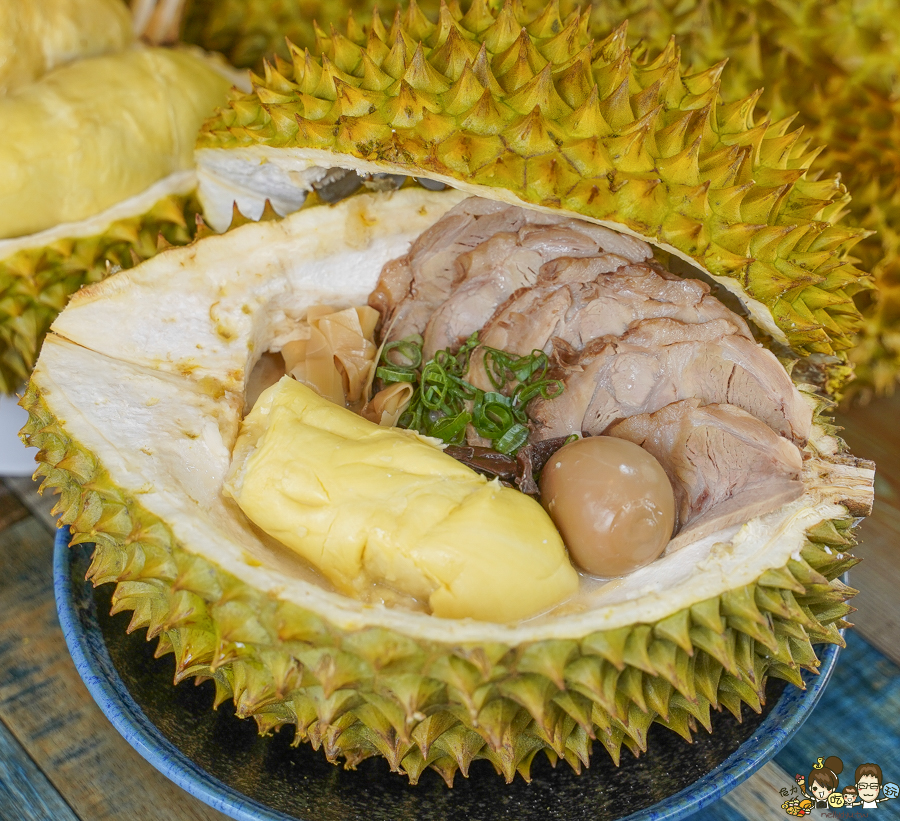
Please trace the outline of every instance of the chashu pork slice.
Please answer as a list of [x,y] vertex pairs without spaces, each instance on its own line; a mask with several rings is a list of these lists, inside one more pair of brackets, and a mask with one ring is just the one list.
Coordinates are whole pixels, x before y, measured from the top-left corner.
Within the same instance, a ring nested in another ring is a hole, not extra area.
[[580,353],[564,342],[558,342],[553,355],[558,364],[549,375],[564,382],[565,390],[561,396],[551,399],[536,398],[529,407],[536,441],[581,432],[598,435],[618,420],[658,411],[666,406],[685,399],[699,399],[702,404],[731,404],[751,414],[780,434],[802,446],[811,434],[812,410],[775,356],[741,334],[732,333],[729,321],[717,319],[701,324],[684,323],[668,317],[642,320],[620,337],[604,337],[594,340]]
[[729,404],[702,405],[697,398],[673,403],[653,413],[637,415],[613,424],[605,434],[631,441],[648,451],[661,463],[675,491],[678,531],[667,550],[671,551],[716,532],[770,512],[799,498],[803,493],[801,453],[797,446],[780,436],[752,415]]
[[368,303],[382,313],[382,337],[389,342],[414,334],[422,334],[426,360],[443,348],[455,348],[487,322],[501,304],[518,291],[535,286],[543,265],[561,257],[594,257],[604,254],[613,255],[623,264],[645,261],[651,257],[649,245],[605,228],[576,220],[471,198],[462,202],[415,242],[407,255],[387,264]]
[[[729,332],[753,340],[744,320],[712,296],[708,285],[700,281],[683,279],[647,263],[635,263],[617,254],[605,253],[591,258],[559,258],[545,263],[540,270],[534,287],[519,290],[500,306],[485,324],[478,338],[484,346],[522,355],[541,350],[550,354],[554,340],[559,340],[579,351],[596,338],[622,335],[636,323],[649,318],[673,318],[687,324],[698,324],[721,319],[730,325]],[[484,368],[483,355],[476,351],[471,360],[467,381],[484,390],[492,389]]]

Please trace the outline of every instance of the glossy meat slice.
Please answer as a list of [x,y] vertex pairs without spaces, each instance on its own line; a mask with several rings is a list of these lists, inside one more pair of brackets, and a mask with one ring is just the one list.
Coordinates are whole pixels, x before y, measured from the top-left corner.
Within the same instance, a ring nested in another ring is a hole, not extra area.
[[[728,323],[727,333],[753,339],[745,322],[710,295],[710,288],[703,282],[681,279],[647,263],[636,264],[618,255],[608,253],[589,259],[559,258],[543,264],[534,287],[517,291],[497,310],[485,325],[479,337],[483,345],[523,356],[537,349],[551,353],[553,343],[561,341],[578,351],[599,337],[619,337],[638,322],[650,318],[674,318],[685,324],[699,324],[718,319]],[[488,390],[482,356],[475,353],[468,379],[478,387]]]
[[584,431],[594,435],[602,433],[613,422],[640,414],[653,413],[679,400],[697,398],[704,404],[732,404],[751,414],[783,436],[803,445],[811,430],[812,411],[774,355],[742,335],[731,332],[731,324],[722,318],[694,325],[665,317],[640,321],[620,337],[604,337],[594,340],[581,352],[561,340],[555,343],[554,358],[558,364],[550,374],[564,382],[566,392],[552,400],[535,399],[528,408],[536,440]]
[[637,415],[614,424],[606,431],[607,435],[626,439],[640,445],[659,460],[674,486],[678,519],[677,534],[668,547],[669,552],[695,540],[776,509],[800,497],[803,493],[801,453],[798,448],[753,416],[729,404],[702,405],[697,398],[673,403],[654,413]]
[[383,270],[377,286],[370,296],[369,304],[381,313],[383,330],[390,329],[389,339],[396,339],[415,333],[422,333],[433,311],[444,302],[461,275],[456,264],[459,256],[501,231],[517,230],[523,221],[518,209],[499,203],[471,197],[457,205],[415,241],[408,254],[387,264]]
[[521,245],[518,233],[504,232],[494,236],[471,251],[460,256],[457,261],[459,276],[455,282],[448,297],[431,315],[424,330],[423,354],[427,362],[439,350],[457,348],[474,332],[480,329],[503,301],[514,291],[533,285],[542,261],[541,254]]
[[424,336],[426,359],[442,348],[458,346],[473,332],[480,329],[497,309],[515,292],[535,286],[542,266],[557,258],[597,257],[609,249],[607,256],[615,256],[621,264],[645,261],[652,256],[648,245],[605,228],[569,218],[471,198],[460,203],[415,242],[407,255],[386,265],[368,303],[381,312],[383,333],[391,341],[417,332]]

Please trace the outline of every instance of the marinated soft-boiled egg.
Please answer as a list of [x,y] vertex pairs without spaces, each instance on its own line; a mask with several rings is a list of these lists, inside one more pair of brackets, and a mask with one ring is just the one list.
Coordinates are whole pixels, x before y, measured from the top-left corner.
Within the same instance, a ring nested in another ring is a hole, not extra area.
[[596,436],[577,440],[566,445],[552,456],[542,471],[540,485],[542,502],[561,534],[573,561],[588,573],[609,577],[624,575],[654,560],[662,553],[671,537],[675,522],[675,502],[671,484],[661,465],[651,454],[632,442],[607,436]]

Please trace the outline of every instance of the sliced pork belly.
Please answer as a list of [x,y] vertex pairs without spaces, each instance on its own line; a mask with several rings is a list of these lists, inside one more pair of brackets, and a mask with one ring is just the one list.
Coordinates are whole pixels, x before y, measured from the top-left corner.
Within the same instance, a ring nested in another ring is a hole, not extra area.
[[703,404],[729,404],[741,408],[794,442],[805,443],[811,430],[812,412],[774,355],[741,334],[732,333],[732,324],[724,318],[694,325],[665,317],[640,321],[619,338],[603,337],[592,341],[580,352],[561,340],[555,343],[554,358],[558,364],[550,374],[564,382],[565,390],[561,396],[548,400],[537,398],[529,406],[535,441],[583,431],[596,436],[617,420],[655,412],[677,401],[695,398]]
[[383,270],[377,286],[370,296],[368,303],[382,314],[382,327],[391,329],[390,340],[416,333],[422,333],[432,312],[444,302],[460,276],[457,264],[458,257],[500,231],[517,230],[523,219],[510,206],[477,198],[470,198],[457,205],[415,241],[408,254],[387,264]]
[[[550,353],[554,342],[561,341],[578,351],[597,338],[622,336],[636,323],[649,318],[673,318],[687,324],[700,324],[719,319],[728,324],[725,332],[753,339],[745,322],[710,295],[710,288],[703,282],[682,279],[645,263],[635,264],[618,255],[607,253],[590,259],[561,258],[542,264],[535,287],[519,290],[500,306],[478,335],[484,346],[522,355],[538,350]],[[490,389],[483,367],[483,356],[476,352],[467,379],[484,390]]]
[[576,220],[472,198],[459,204],[414,243],[408,255],[386,265],[368,303],[382,313],[382,332],[389,342],[419,332],[425,339],[423,350],[426,359],[442,348],[456,347],[481,327],[514,292],[534,286],[542,266],[559,257],[595,257],[605,251],[625,263],[644,261],[652,256],[649,246],[638,240]]
[[673,485],[678,519],[677,536],[668,547],[670,551],[710,534],[774,510],[803,495],[803,484],[800,478],[802,459],[799,449],[755,417],[730,404],[702,405],[697,398],[671,404],[654,413],[636,415],[611,425],[605,434],[637,443],[659,460]]
[[458,277],[449,296],[433,313],[425,326],[423,352],[426,361],[434,356],[436,351],[449,348],[455,349],[475,331],[479,330],[501,304],[515,291],[533,285],[542,261],[541,254],[521,245],[517,233],[505,232],[495,236],[458,258]]

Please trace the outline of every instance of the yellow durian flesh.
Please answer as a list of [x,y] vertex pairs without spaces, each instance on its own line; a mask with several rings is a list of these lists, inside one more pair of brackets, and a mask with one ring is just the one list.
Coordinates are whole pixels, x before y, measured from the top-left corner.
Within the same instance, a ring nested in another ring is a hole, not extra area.
[[36,80],[51,69],[76,59],[120,51],[132,43],[134,39],[130,14],[122,0],[8,0],[0,4],[0,96]]
[[0,238],[21,236],[85,219],[139,193],[166,176],[193,167],[193,143],[203,119],[223,98],[231,83],[203,59],[189,52],[140,48],[119,54],[82,60],[52,72],[38,81],[0,100],[0,180]]
[[568,598],[578,590],[578,576],[568,560],[562,540],[546,513],[532,498],[484,478],[417,435],[402,430],[381,427],[329,401],[290,377],[265,390],[244,422],[224,489],[257,526],[310,561],[343,593],[359,597],[381,584],[425,602],[434,616],[509,623],[532,616]]

